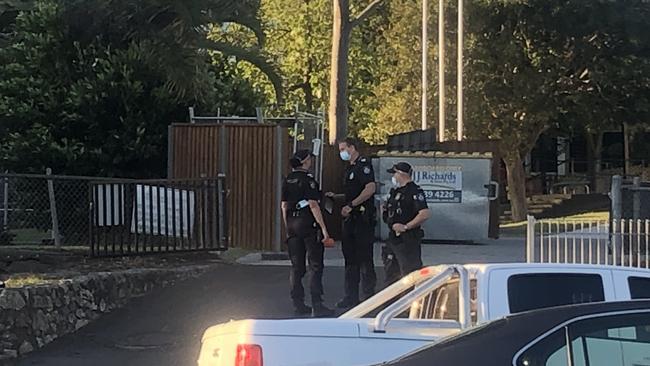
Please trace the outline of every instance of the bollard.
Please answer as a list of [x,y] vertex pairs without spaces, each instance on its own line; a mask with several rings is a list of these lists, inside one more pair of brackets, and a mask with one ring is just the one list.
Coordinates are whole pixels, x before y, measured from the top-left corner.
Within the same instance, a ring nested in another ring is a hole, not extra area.
[[527,238],[526,242],[527,248],[526,253],[527,263],[533,263],[535,259],[534,251],[535,249],[535,238],[534,231],[536,220],[534,216],[528,214],[527,219]]
[[633,219],[637,220],[640,218],[641,204],[641,178],[639,177],[634,177],[633,180],[633,189],[632,187],[633,195]]
[[612,219],[617,220],[622,219],[622,177],[619,175],[614,175],[612,178],[611,191],[610,193],[611,203]]

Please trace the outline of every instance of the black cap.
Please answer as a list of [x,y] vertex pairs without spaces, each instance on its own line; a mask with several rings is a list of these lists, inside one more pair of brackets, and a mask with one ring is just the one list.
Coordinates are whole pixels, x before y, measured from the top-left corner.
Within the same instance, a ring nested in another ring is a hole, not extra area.
[[313,157],[315,156],[310,150],[306,149],[301,149],[303,150],[298,150],[293,156],[293,158],[297,159],[302,162],[303,161],[309,157]]
[[398,171],[409,175],[412,173],[412,169],[411,165],[405,162],[398,162],[391,168],[387,170],[387,172],[393,174]]

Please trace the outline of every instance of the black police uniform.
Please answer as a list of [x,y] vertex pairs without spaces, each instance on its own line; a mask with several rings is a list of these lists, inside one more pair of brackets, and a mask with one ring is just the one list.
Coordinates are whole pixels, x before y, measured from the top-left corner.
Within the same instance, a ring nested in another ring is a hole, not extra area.
[[[405,276],[411,272],[422,267],[421,252],[421,241],[424,235],[423,231],[420,226],[412,228],[398,235],[392,228],[395,223],[406,224],[415,218],[420,211],[428,208],[423,190],[418,185],[411,181],[402,187],[391,189],[389,198],[383,215],[383,219],[389,227],[389,234],[387,255],[392,255],[392,265],[396,261],[400,271],[401,276]],[[393,277],[395,273],[387,273],[387,277]]]
[[292,266],[290,275],[291,295],[295,305],[299,306],[304,304],[304,289],[302,283],[302,279],[306,273],[305,259],[309,263],[310,280],[310,288],[312,305],[321,304],[323,291],[322,281],[324,262],[323,264],[324,247],[320,240],[320,230],[308,205],[309,200],[321,200],[321,195],[318,184],[310,173],[298,169],[289,174],[284,182],[282,190],[282,200],[288,204],[287,221],[287,244]]
[[346,204],[353,208],[350,216],[344,219],[342,238],[342,248],[345,261],[345,298],[339,303],[339,307],[351,306],[359,302],[359,286],[361,282],[363,298],[368,298],[375,293],[376,279],[373,258],[373,248],[375,235],[374,230],[376,222],[376,216],[375,205],[372,197],[356,207],[352,207],[352,201],[359,196],[367,184],[374,182],[374,172],[369,159],[360,156],[355,162],[347,167],[344,176],[344,192]]

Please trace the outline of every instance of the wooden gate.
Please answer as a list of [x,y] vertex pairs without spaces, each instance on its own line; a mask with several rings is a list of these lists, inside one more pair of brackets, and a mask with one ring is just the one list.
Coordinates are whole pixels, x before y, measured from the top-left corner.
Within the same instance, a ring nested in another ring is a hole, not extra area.
[[179,123],[169,126],[168,159],[168,178],[187,178],[214,177],[221,173],[226,175],[227,203],[229,243],[235,247],[258,250],[279,250],[282,236],[282,228],[279,208],[281,178],[287,173],[288,166],[287,161],[291,152],[287,128],[276,125],[262,124],[222,123],[198,124]]

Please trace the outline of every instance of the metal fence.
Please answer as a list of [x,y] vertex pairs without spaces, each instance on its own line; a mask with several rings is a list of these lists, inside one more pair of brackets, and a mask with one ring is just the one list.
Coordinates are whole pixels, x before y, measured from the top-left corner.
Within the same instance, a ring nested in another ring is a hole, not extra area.
[[29,245],[37,244],[74,246],[79,245],[88,245],[88,191],[91,178],[50,175],[8,174],[0,174],[0,244]]
[[11,174],[0,174],[0,245],[34,245],[79,246],[90,248],[91,254],[97,256],[121,255],[201,250],[225,250],[228,244],[227,209],[225,194],[225,177],[169,180],[135,180],[53,175]]
[[307,149],[313,152],[316,156],[315,163],[313,169],[316,180],[321,182],[323,173],[324,157],[323,153],[325,137],[325,120],[322,110],[316,115],[296,110],[294,124],[290,132],[293,142],[293,152],[303,149]]
[[90,225],[89,234],[91,246],[91,254],[95,256],[106,256],[206,250],[226,250],[228,241],[226,221],[225,176],[221,175],[215,178],[134,181],[130,180],[119,181],[92,182],[89,195],[90,207]]
[[650,220],[614,219],[610,220],[536,219],[529,215],[527,225],[527,262],[550,263],[597,264],[649,268],[650,264],[649,250],[650,244]]
[[641,181],[641,177],[631,177],[631,179],[624,179],[622,176],[614,175],[611,180],[612,181],[610,195],[612,201],[611,208],[611,216],[615,219],[650,219],[650,182]]

